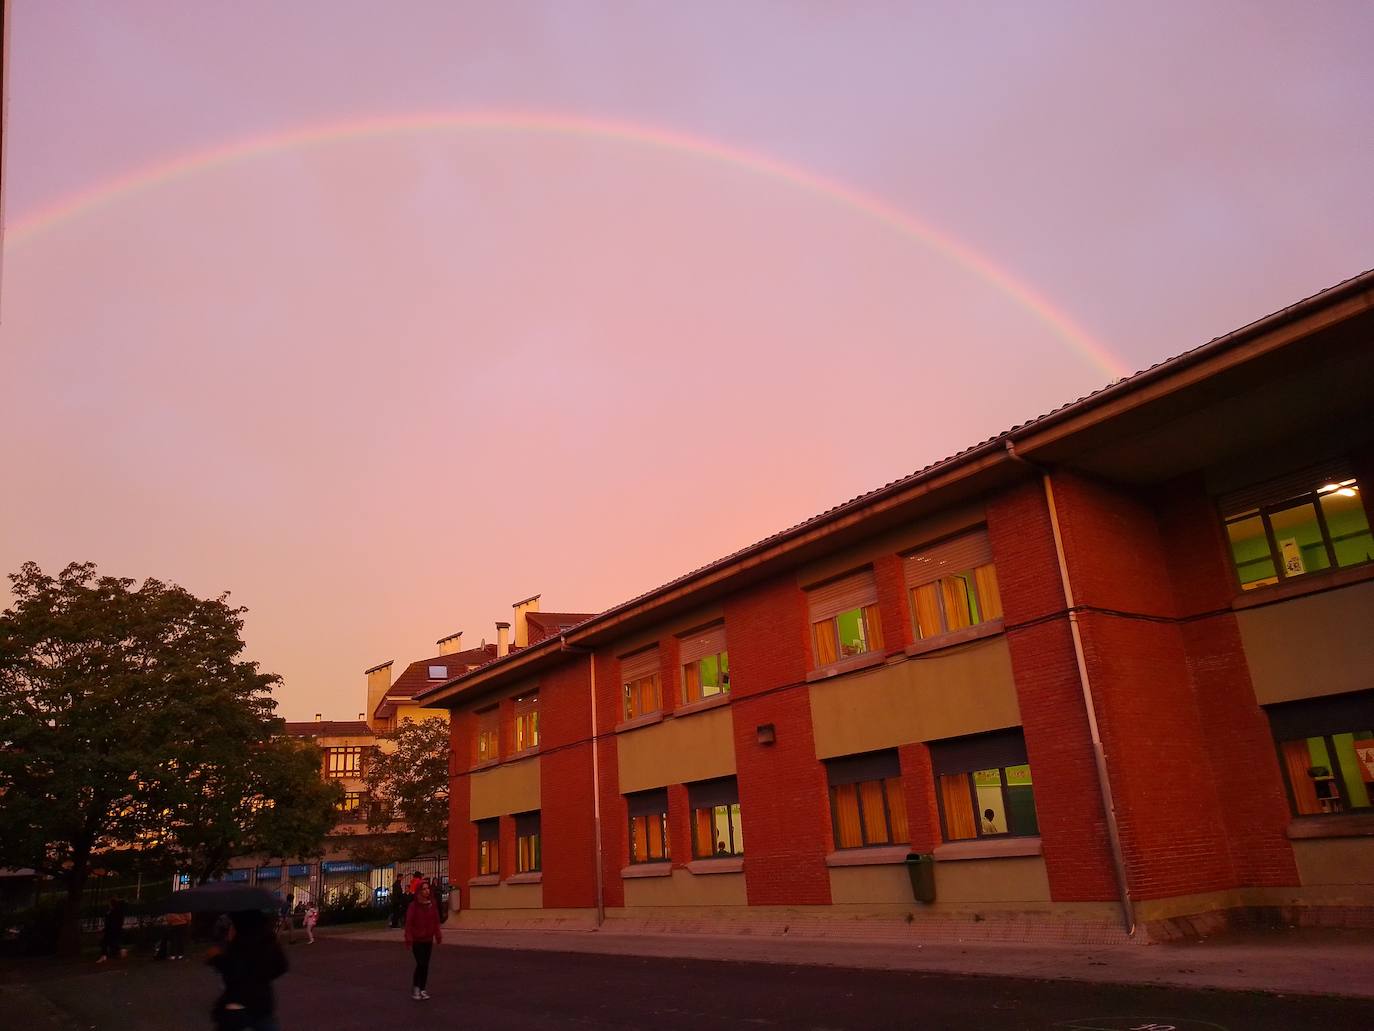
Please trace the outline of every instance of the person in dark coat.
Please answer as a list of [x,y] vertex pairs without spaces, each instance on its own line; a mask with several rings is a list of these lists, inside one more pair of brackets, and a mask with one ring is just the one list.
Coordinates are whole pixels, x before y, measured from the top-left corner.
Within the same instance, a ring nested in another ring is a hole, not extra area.
[[122,955],[122,939],[125,913],[123,899],[116,897],[111,900],[103,920],[101,944],[101,952],[97,962],[104,962],[108,959],[119,959]]
[[398,872],[394,879],[389,897],[390,911],[390,924],[392,928],[400,927],[405,912],[404,883]]
[[257,910],[231,913],[231,928],[228,941],[223,950],[212,949],[208,962],[221,974],[225,988],[215,1003],[212,1014],[217,1031],[281,1031],[275,1015],[275,999],[271,983],[287,971],[288,962],[276,936],[270,918]]
[[411,948],[415,958],[415,968],[412,981],[412,998],[416,1000],[430,999],[430,994],[426,991],[429,964],[434,944],[442,943],[442,933],[437,908],[429,885],[422,882],[419,886],[415,897],[406,911],[404,938],[405,944]]

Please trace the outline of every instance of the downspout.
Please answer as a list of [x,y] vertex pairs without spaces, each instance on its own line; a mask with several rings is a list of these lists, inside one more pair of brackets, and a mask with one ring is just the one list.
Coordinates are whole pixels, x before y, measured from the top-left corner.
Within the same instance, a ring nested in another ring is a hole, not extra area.
[[594,649],[568,645],[565,633],[560,638],[560,651],[586,653],[589,661],[589,672],[592,761],[593,767],[593,804],[595,869],[596,928],[600,929],[604,923],[605,916],[599,765],[599,737],[597,719],[597,704]]
[[1134,938],[1136,922],[1124,860],[1111,785],[1098,720],[1095,701],[1085,657],[1080,624],[1067,562],[1050,473],[1048,469],[1018,454],[1013,440],[1008,438],[1005,445],[1009,457],[1030,469],[1040,477],[1050,519],[1060,577],[1066,604],[1078,675],[1084,706],[1088,721],[1097,775],[1126,933]]

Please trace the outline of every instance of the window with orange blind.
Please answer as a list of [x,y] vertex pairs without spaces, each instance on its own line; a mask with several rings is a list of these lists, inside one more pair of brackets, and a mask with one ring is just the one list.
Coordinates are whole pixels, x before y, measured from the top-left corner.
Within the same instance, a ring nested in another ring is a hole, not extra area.
[[621,658],[621,677],[623,685],[624,709],[624,719],[629,720],[659,711],[661,707],[659,649],[655,647]]
[[843,659],[883,650],[884,645],[877,601],[876,583],[872,569],[865,569],[807,589],[807,597],[812,634],[814,666],[819,669]]
[[539,697],[537,692],[532,692],[514,699],[514,718],[512,731],[513,739],[513,752],[518,753],[539,747]]
[[687,784],[689,805],[692,816],[693,857],[698,859],[736,857],[744,855],[741,814],[736,779],[732,777],[712,781]]
[[670,861],[667,822],[667,793],[664,788],[652,791],[640,792],[626,796],[627,808],[629,819],[629,864],[637,864]]
[[477,854],[477,875],[482,876],[499,874],[500,869],[499,858],[499,819],[489,819],[476,822]]
[[1374,795],[1374,715],[1374,691],[1365,691],[1269,706],[1267,713],[1278,747],[1280,766],[1289,794],[1293,814],[1298,817],[1316,817],[1371,808]]
[[981,529],[926,547],[904,559],[904,570],[910,595],[916,635],[919,640],[928,640],[975,626],[1001,621],[1003,615],[997,578],[986,531]]
[[516,873],[530,873],[540,871],[542,862],[541,847],[541,815],[539,811],[516,814],[514,819],[516,839]]
[[908,842],[909,835],[899,761],[895,750],[827,760],[825,764],[829,786],[833,830],[836,850]]
[[476,761],[480,763],[497,759],[499,755],[499,739],[500,717],[499,708],[494,706],[477,713],[477,726]]
[[937,786],[937,798],[945,841],[1008,835],[1034,836],[1039,833],[1030,767],[1027,761],[1023,735],[1018,729],[933,742],[930,747]]
[[725,626],[720,624],[715,626],[683,636],[680,642],[680,658],[683,674],[682,678],[683,700],[685,704],[728,693],[730,689],[729,659],[726,644]]

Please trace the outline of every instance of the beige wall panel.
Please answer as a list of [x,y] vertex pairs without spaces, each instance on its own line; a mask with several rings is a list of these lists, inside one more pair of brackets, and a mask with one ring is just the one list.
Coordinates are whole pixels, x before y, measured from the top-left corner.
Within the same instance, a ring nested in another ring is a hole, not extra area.
[[866,540],[861,544],[807,564],[797,569],[797,583],[805,587],[839,575],[870,562],[876,557],[914,550],[922,545],[984,522],[986,518],[985,509],[980,505],[948,510]]
[[[1374,622],[1374,580],[1343,588],[1236,613],[1257,700],[1261,705],[1310,697],[1354,691],[1369,688],[1368,670],[1374,666],[1374,635],[1368,630]],[[1313,657],[1320,657],[1320,676],[1314,672]]]
[[928,741],[1021,725],[1007,642],[1000,635],[949,650],[943,653],[883,666],[870,671],[818,681],[810,689],[813,730],[819,759],[871,751],[917,741]]
[[471,910],[536,909],[542,908],[542,884],[508,884],[502,883],[497,885],[473,887],[470,891]]
[[735,775],[732,717],[728,705],[718,708],[628,731],[618,735],[616,740],[619,771],[619,788],[622,793]]
[[747,906],[747,900],[744,873],[726,874],[694,875],[683,869],[674,869],[670,877],[629,878],[624,881],[625,907],[678,907]]
[[540,781],[540,759],[536,757],[483,770],[470,775],[470,817],[473,821],[504,815],[533,811],[541,808]]
[[1307,839],[1292,842],[1299,873],[1299,881],[1304,887],[1327,885],[1353,885],[1374,886],[1374,838],[1359,838]]
[[877,865],[833,868],[829,870],[832,903],[838,905],[883,903],[910,906],[916,906],[910,880],[904,865]]
[[965,860],[954,862],[936,862],[936,903],[964,903],[1047,902],[1051,900],[1045,864],[1042,857],[1000,857],[991,859]]

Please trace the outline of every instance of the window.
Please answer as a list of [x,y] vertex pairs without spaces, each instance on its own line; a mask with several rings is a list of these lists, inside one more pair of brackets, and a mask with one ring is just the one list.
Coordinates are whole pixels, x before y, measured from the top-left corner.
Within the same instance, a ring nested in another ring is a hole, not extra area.
[[515,815],[516,851],[516,874],[541,871],[540,811]]
[[894,750],[826,760],[835,845],[838,850],[910,841],[897,751]]
[[871,568],[813,588],[807,591],[812,629],[815,666],[821,668],[845,658],[883,650],[883,641],[877,603],[876,583]]
[[1374,545],[1359,485],[1347,463],[1339,462],[1298,472],[1287,477],[1220,497],[1219,502],[1240,586],[1246,590],[1293,579],[1315,571],[1364,563],[1374,558]]
[[693,857],[699,859],[718,857],[736,857],[744,854],[740,809],[736,779],[734,777],[688,785],[688,796],[692,817]]
[[1002,619],[1002,610],[996,573],[985,529],[948,540],[908,556],[904,562],[905,576],[910,595],[916,635],[921,641]]
[[944,839],[948,841],[1011,835],[1035,835],[1039,834],[1030,768],[1026,756],[1023,733],[1018,729],[935,742],[931,747]]
[[339,813],[345,816],[355,814],[361,818],[366,793],[360,792],[346,792],[336,808]]
[[624,694],[624,719],[629,720],[659,711],[661,707],[659,672],[659,648],[655,647],[621,658],[621,672]]
[[1365,691],[1273,706],[1267,710],[1278,747],[1281,765],[1295,816],[1314,816],[1370,809],[1374,784],[1374,706],[1374,692]]
[[665,789],[626,795],[629,818],[629,862],[633,864],[668,861],[670,857],[667,824],[667,794]]
[[683,638],[679,647],[683,673],[683,703],[687,704],[728,693],[730,688],[729,658],[726,647],[725,628],[722,624]]
[[539,717],[538,692],[533,692],[514,699],[513,752],[519,753],[539,746]]
[[444,680],[448,679],[448,667],[445,665],[430,665],[428,668],[428,679],[433,681],[436,680]]
[[499,759],[499,732],[500,716],[498,707],[492,707],[476,713],[478,722],[477,737],[477,763]]
[[327,773],[330,778],[355,778],[361,776],[363,750],[361,746],[351,747],[332,747],[326,749]]
[[499,819],[489,819],[476,822],[477,836],[477,876],[498,875],[500,870],[499,853]]

